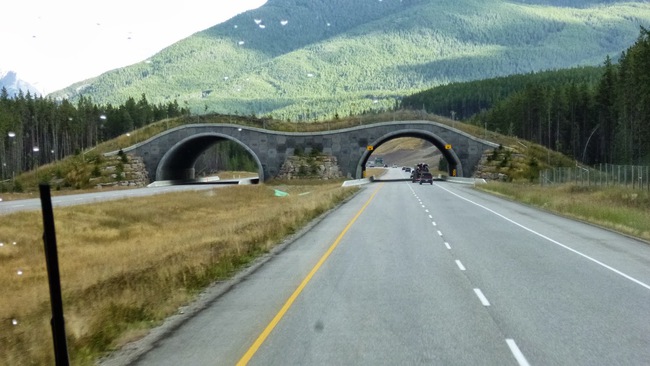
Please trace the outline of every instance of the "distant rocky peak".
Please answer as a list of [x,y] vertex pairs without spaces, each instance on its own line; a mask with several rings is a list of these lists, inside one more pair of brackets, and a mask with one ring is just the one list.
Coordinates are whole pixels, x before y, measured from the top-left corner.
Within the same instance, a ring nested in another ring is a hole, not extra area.
[[19,78],[18,74],[14,71],[10,70],[6,71],[4,70],[0,70],[0,88],[5,87],[10,97],[17,96],[21,89],[24,95],[28,92],[33,96],[38,95],[42,95],[43,93],[30,83]]

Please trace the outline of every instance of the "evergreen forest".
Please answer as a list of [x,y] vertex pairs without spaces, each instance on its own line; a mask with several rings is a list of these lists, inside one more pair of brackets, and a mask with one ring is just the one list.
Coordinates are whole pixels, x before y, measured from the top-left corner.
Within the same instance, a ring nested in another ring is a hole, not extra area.
[[49,163],[94,147],[99,143],[130,132],[156,121],[188,114],[187,109],[180,107],[176,101],[165,104],[150,104],[144,95],[137,101],[133,98],[129,98],[119,106],[95,104],[90,98],[82,97],[74,104],[67,100],[57,102],[50,98],[20,93],[11,99],[4,87],[0,92],[0,148],[1,180],[5,180],[40,165]]
[[616,65],[608,56],[601,67],[579,68],[506,77],[444,86],[414,94],[403,99],[402,107],[415,109],[424,108],[430,112],[449,116],[450,112],[477,125],[494,131],[532,141],[575,158],[580,163],[591,165],[600,163],[640,165],[650,164],[650,32],[642,27],[638,38],[634,45],[622,53]]

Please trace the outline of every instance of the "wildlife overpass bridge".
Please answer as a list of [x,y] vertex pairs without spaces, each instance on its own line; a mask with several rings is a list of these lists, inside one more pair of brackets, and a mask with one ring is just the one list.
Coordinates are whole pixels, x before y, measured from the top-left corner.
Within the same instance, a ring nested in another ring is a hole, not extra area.
[[419,138],[430,142],[438,148],[448,163],[450,176],[471,177],[484,151],[499,146],[494,143],[480,139],[446,125],[429,121],[395,121],[378,123],[330,131],[302,133],[296,132],[282,132],[229,124],[190,124],[174,128],[161,133],[145,141],[124,149],[123,152],[142,157],[151,180],[190,180],[195,178],[194,164],[203,152],[216,143],[227,140],[233,141],[249,152],[258,167],[260,182],[276,176],[287,157],[292,155],[297,148],[308,154],[312,149],[317,149],[323,153],[337,158],[339,167],[343,175],[349,178],[362,178],[366,162],[377,147],[392,139],[406,137]]

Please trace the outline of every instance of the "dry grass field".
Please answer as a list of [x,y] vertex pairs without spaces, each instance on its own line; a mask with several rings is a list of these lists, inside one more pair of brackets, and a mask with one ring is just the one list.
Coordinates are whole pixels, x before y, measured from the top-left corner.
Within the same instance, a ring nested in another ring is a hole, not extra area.
[[492,182],[486,185],[476,185],[477,188],[562,215],[594,224],[631,236],[650,241],[650,192],[617,187],[594,187],[570,185],[544,186]]
[[367,168],[366,171],[366,176],[368,177],[373,176],[376,178],[378,178],[386,174],[386,169],[384,168]]
[[[356,192],[356,188],[341,188],[339,182],[324,184],[283,185],[279,187],[266,185],[240,186],[197,192],[185,192],[55,209],[55,216],[69,352],[74,365],[90,365],[105,352],[141,336],[185,304],[210,283],[226,278],[321,214],[327,211]],[[0,328],[0,365],[54,365],[50,325],[49,294],[42,237],[41,211],[3,215],[0,220],[0,293],[0,318],[3,324]],[[277,188],[290,194],[285,197],[276,197],[273,191]]]

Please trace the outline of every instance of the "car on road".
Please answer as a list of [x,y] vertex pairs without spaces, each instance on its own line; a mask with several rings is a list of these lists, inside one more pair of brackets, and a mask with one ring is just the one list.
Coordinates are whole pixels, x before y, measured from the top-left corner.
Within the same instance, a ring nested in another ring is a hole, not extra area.
[[431,173],[429,172],[422,172],[420,176],[419,183],[420,185],[424,183],[430,183],[432,186],[433,181],[433,177]]
[[406,172],[411,172],[411,168],[409,167],[405,167],[402,169]]

